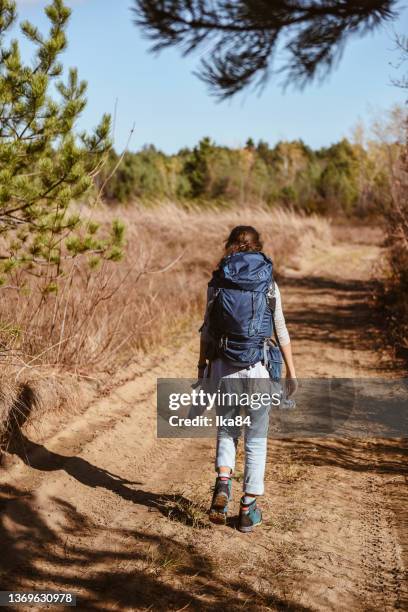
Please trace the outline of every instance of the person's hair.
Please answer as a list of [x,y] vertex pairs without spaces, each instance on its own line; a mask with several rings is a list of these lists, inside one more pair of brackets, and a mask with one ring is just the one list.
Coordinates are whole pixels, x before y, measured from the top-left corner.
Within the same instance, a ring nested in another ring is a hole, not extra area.
[[239,252],[256,251],[262,251],[263,245],[261,241],[259,232],[254,227],[240,225],[242,226],[236,226],[231,232],[228,238],[225,242],[225,255],[228,255]]

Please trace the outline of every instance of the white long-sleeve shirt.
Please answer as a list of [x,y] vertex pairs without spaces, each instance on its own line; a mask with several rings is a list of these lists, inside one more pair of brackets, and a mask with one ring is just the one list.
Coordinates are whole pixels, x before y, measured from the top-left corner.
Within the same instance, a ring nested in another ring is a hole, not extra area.
[[[279,288],[276,282],[273,282],[270,286],[267,295],[270,307],[274,313],[273,320],[277,337],[281,346],[287,346],[290,342],[290,337],[287,329],[282,307],[282,302]],[[208,287],[207,294],[207,305],[203,325],[200,331],[204,338],[208,336],[208,304],[212,301],[214,294],[214,287]]]

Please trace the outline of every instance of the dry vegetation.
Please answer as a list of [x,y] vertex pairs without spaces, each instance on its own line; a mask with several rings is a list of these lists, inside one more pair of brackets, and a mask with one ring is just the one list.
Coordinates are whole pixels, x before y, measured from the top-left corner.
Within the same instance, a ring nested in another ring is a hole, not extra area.
[[[391,207],[386,216],[389,274],[385,284],[385,310],[389,326],[390,338],[398,354],[408,358],[408,302],[407,298],[408,288],[408,115],[406,109],[389,113],[388,121],[377,126],[377,135],[386,145],[388,149],[388,155],[387,159],[390,177]],[[392,144],[396,141],[400,141],[403,145],[397,152]]]
[[[238,210],[184,209],[169,203],[149,209],[136,207],[117,209],[102,208],[94,215],[107,226],[117,216],[125,222],[127,230],[127,244],[124,259],[119,263],[103,262],[99,269],[91,270],[85,261],[74,260],[57,293],[42,294],[36,287],[35,279],[15,276],[2,289],[2,312],[0,322],[0,346],[2,366],[2,381],[9,381],[8,395],[18,399],[22,384],[28,383],[35,389],[37,405],[44,403],[56,406],[69,400],[74,404],[77,396],[75,386],[77,380],[99,381],[134,360],[138,354],[148,351],[152,352],[192,324],[196,325],[204,306],[206,281],[222,252],[222,243],[231,227],[240,223],[251,223],[262,230],[266,251],[272,255],[277,271],[289,263],[293,265],[304,250],[314,244],[330,242],[330,227],[327,221],[313,216],[307,217],[284,211],[250,208]],[[10,403],[9,399],[2,402],[5,414]]]

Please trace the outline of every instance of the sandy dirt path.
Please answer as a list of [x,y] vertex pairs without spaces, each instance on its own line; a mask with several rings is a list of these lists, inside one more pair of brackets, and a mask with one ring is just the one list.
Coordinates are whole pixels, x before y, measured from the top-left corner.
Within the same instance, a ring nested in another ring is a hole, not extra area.
[[[214,440],[156,440],[155,389],[156,377],[192,377],[197,359],[197,333],[182,337],[174,351],[166,348],[160,361],[151,359],[138,368],[138,374],[92,405],[57,434],[39,443],[27,435],[10,450],[14,460],[0,472],[0,589],[48,589],[76,591],[80,610],[337,610],[355,611],[408,609],[407,582],[408,538],[407,445],[398,441],[374,440],[270,440],[264,503],[264,526],[250,536],[236,531],[233,518],[225,528],[209,524],[206,515],[213,482]],[[395,377],[404,374],[381,348],[381,337],[369,306],[372,285],[369,280],[381,255],[379,247],[338,241],[328,254],[316,250],[299,270],[287,270],[280,284],[300,377],[357,376]],[[233,516],[237,514],[242,474],[242,457],[240,453],[234,488]]]

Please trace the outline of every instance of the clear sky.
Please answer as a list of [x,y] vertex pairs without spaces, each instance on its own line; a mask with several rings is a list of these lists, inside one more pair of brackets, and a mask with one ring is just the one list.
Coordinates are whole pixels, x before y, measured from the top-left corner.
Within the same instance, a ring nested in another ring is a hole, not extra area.
[[[393,29],[406,34],[408,22],[408,8],[401,2],[399,19],[373,34],[349,42],[339,67],[323,84],[310,86],[302,92],[283,91],[271,80],[261,95],[250,92],[220,104],[209,95],[205,85],[191,73],[197,64],[197,57],[182,58],[178,50],[168,49],[156,57],[149,53],[149,43],[132,23],[131,0],[65,0],[73,11],[68,32],[69,46],[64,55],[64,66],[78,66],[80,78],[88,81],[88,105],[81,120],[80,128],[92,128],[104,112],[113,112],[117,99],[118,107],[114,146],[120,151],[124,147],[133,123],[136,129],[129,148],[136,150],[148,142],[170,154],[185,146],[194,146],[203,136],[209,136],[221,145],[241,146],[250,135],[255,141],[262,139],[272,144],[281,139],[302,139],[313,148],[327,145],[349,135],[352,127],[360,119],[366,120],[373,111],[389,107],[396,102],[402,103],[407,94],[392,86],[390,82],[399,72],[392,66],[399,61],[392,38]],[[43,29],[48,25],[42,9],[48,3],[44,0],[18,0],[19,18],[28,19]],[[30,60],[30,44],[22,42],[23,59]],[[17,29],[14,34],[20,39]]]

